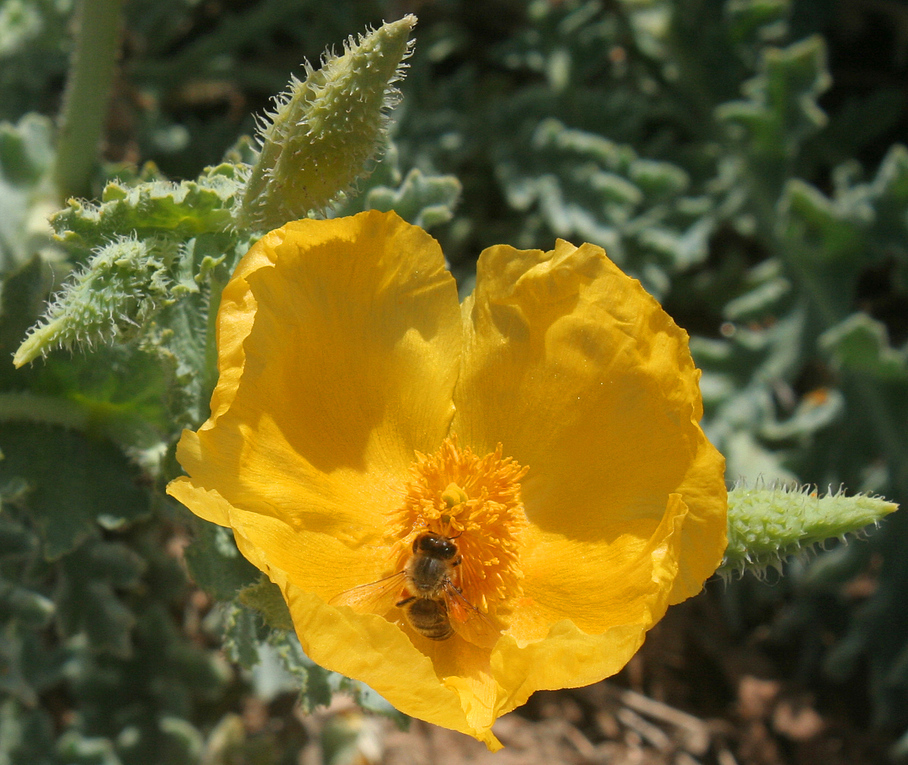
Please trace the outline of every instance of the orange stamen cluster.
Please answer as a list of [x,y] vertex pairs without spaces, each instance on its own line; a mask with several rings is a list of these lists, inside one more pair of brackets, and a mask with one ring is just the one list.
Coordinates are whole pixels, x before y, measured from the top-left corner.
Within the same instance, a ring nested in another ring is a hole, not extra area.
[[519,596],[521,573],[518,560],[519,536],[527,521],[520,494],[520,481],[528,470],[509,458],[503,458],[501,445],[492,453],[480,458],[468,448],[460,448],[455,436],[444,440],[437,452],[429,456],[419,453],[411,469],[413,479],[405,486],[405,499],[399,513],[400,522],[395,534],[398,566],[402,567],[411,553],[412,542],[420,533],[433,532],[455,540],[461,556],[461,564],[456,568],[457,582],[467,600],[485,612],[497,613],[505,609],[508,601]]

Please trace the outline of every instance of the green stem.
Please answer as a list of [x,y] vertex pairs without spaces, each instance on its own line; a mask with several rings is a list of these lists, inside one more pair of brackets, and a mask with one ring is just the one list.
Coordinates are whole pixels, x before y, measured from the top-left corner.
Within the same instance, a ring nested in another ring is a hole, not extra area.
[[61,398],[28,393],[0,393],[0,422],[24,421],[52,425],[56,425],[85,432],[89,424],[89,415],[85,408],[71,401]]
[[114,75],[119,43],[122,0],[81,0],[78,10],[76,43],[73,52],[60,122],[54,177],[58,191],[63,198],[74,196],[90,196],[91,176],[97,162],[98,148],[106,116],[110,90]]
[[217,383],[219,375],[218,362],[217,331],[217,318],[223,289],[226,284],[226,280],[218,278],[216,274],[212,273],[209,287],[210,295],[206,319],[206,326],[203,380],[204,378],[203,395],[209,399]]

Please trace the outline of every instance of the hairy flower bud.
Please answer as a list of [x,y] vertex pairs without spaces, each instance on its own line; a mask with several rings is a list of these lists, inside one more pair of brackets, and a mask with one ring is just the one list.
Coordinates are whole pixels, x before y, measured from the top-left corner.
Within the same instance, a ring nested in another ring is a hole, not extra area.
[[[176,251],[175,247],[156,248],[149,240],[142,241],[132,238],[122,238],[98,249],[83,269],[68,282],[48,309],[42,321],[31,332],[14,355],[14,364],[19,367],[58,347],[69,348],[129,339],[138,333],[151,314],[171,301],[168,265]],[[174,254],[167,253],[166,249],[174,249]]]
[[870,524],[875,524],[885,516],[896,510],[898,506],[881,498],[863,495],[845,496],[842,492],[830,493],[821,497],[809,487],[790,486],[764,487],[750,487],[739,485],[728,492],[728,546],[719,573],[726,577],[737,571],[748,570],[760,575],[769,567],[778,568],[786,557],[802,552],[828,539],[856,533]]
[[356,41],[349,37],[341,56],[326,55],[320,69],[315,70],[307,64],[305,80],[292,79],[288,90],[277,98],[276,111],[268,114],[259,127],[261,153],[251,171],[237,214],[239,227],[263,230],[273,228],[313,211],[321,211],[342,191],[367,172],[367,164],[383,141],[387,126],[387,111],[398,103],[399,94],[392,84],[402,77],[403,61],[409,54],[412,47],[408,37],[417,19],[409,14],[398,21],[386,24]]

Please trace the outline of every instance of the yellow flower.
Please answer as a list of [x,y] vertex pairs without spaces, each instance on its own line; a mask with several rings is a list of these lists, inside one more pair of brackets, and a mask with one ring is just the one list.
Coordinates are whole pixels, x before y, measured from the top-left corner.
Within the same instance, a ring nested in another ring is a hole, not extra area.
[[172,481],[167,491],[204,519],[232,528],[240,551],[282,589],[303,647],[315,663],[365,682],[409,715],[470,734],[498,748],[491,726],[496,718],[524,703],[535,690],[583,686],[620,671],[670,604],[695,595],[720,561],[725,546],[726,500],[723,459],[700,430],[701,399],[686,336],[637,282],[622,274],[599,247],[558,241],[553,252],[492,246],[479,259],[475,292],[461,304],[437,242],[394,214],[370,212],[344,219],[294,221],[266,235],[242,260],[223,294],[218,321],[219,381],[211,402],[211,418],[196,432],[183,432],[177,457],[189,475]]

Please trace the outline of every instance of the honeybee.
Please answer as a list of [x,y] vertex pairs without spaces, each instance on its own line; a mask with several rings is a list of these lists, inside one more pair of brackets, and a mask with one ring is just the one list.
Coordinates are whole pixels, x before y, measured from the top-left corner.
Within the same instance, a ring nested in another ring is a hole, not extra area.
[[483,646],[494,642],[499,632],[487,617],[467,600],[455,583],[456,569],[461,563],[461,557],[454,539],[428,531],[417,536],[412,545],[412,555],[403,570],[375,582],[352,588],[331,599],[330,605],[346,605],[361,613],[385,614],[395,605],[403,610],[409,623],[416,632],[432,640],[446,640],[456,633],[472,643]]

